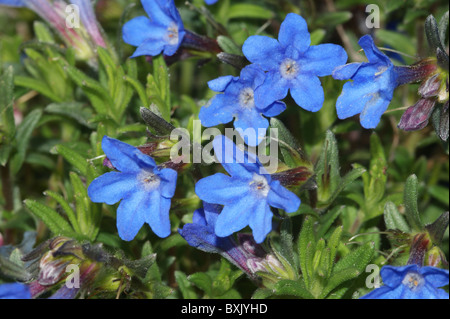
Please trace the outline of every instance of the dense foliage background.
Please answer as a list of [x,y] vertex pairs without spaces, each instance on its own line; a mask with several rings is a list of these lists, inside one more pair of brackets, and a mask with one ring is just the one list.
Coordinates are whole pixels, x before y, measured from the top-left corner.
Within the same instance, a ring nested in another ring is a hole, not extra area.
[[[277,226],[264,244],[276,258],[281,269],[260,273],[256,282],[218,254],[209,254],[189,246],[177,231],[192,220],[193,211],[202,205],[194,191],[194,182],[219,170],[220,166],[187,165],[180,168],[176,194],[172,202],[171,214],[172,236],[162,239],[154,235],[146,224],[130,243],[119,239],[115,222],[115,206],[91,203],[85,189],[93,179],[108,171],[103,165],[101,138],[107,135],[136,146],[157,141],[159,149],[151,155],[160,163],[168,161],[168,149],[174,142],[167,139],[155,139],[155,135],[163,135],[159,124],[142,118],[140,108],[155,104],[173,126],[191,129],[201,107],[215,94],[207,86],[208,81],[224,75],[239,75],[238,69],[218,59],[215,52],[190,51],[181,59],[154,59],[153,65],[147,57],[128,58],[136,49],[122,41],[121,28],[124,22],[144,13],[140,1],[100,0],[95,5],[97,18],[110,45],[108,49],[99,48],[94,57],[81,59],[76,47],[67,47],[53,28],[29,9],[0,7],[0,105],[1,109],[0,144],[1,193],[0,198],[0,282],[24,281],[31,282],[38,277],[39,269],[36,263],[23,260],[23,256],[42,243],[41,250],[35,252],[40,259],[48,249],[49,239],[62,235],[77,240],[66,253],[51,258],[71,258],[69,262],[102,264],[78,295],[87,298],[258,298],[272,297],[357,298],[372,290],[365,286],[367,264],[405,265],[409,257],[412,236],[421,231],[404,224],[410,209],[418,214],[423,225],[431,224],[449,208],[449,172],[448,143],[438,138],[432,123],[420,131],[404,132],[397,127],[401,114],[418,100],[418,83],[398,87],[390,106],[375,130],[361,128],[358,116],[344,120],[337,119],[335,104],[345,82],[322,77],[326,100],[321,110],[313,113],[301,109],[288,97],[287,110],[270,123],[280,129],[280,140],[295,148],[302,157],[295,157],[282,147],[280,157],[286,168],[305,167],[309,174],[292,188],[303,201],[297,213],[275,217]],[[176,1],[185,28],[217,40],[223,51],[241,56],[241,46],[250,35],[258,34],[276,37],[280,24],[289,12],[298,13],[307,20],[313,44],[336,43],[346,48],[350,62],[366,61],[357,41],[362,35],[371,34],[378,47],[391,49],[385,52],[396,65],[410,65],[423,58],[436,56],[429,47],[424,29],[425,19],[431,14],[439,21],[448,10],[448,2],[439,0],[371,1],[380,8],[380,28],[366,28],[366,2],[357,0],[297,1],[245,1],[223,0],[209,7],[201,0]],[[443,253],[439,267],[448,268],[448,227],[439,247]],[[47,297],[62,286],[63,271],[40,297]],[[56,267],[53,261],[41,262],[41,268]],[[345,269],[347,275],[332,276]],[[49,250],[61,247],[55,244]]]

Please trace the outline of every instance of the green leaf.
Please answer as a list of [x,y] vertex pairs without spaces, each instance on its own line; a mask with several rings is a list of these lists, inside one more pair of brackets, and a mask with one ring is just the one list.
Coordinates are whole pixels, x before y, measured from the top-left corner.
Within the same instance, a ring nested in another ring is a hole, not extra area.
[[432,50],[432,52],[435,52],[437,48],[441,49],[444,52],[446,52],[440,38],[439,29],[437,22],[433,15],[429,15],[425,21],[425,31],[426,35],[429,45]]
[[20,169],[25,159],[26,150],[27,150],[30,138],[42,115],[42,111],[40,109],[36,109],[31,112],[25,117],[16,130],[16,137],[15,135],[17,153],[14,156],[11,161],[11,169],[13,174],[16,174]]
[[62,102],[62,98],[55,94],[52,90],[46,83],[41,80],[29,77],[23,76],[16,76],[14,80],[15,85],[18,86],[25,87],[29,89],[34,90],[44,95],[50,99],[55,102]]
[[376,32],[376,38],[380,39],[386,44],[396,50],[413,56],[416,54],[416,48],[414,43],[409,36],[404,35],[398,32],[385,30],[386,29],[378,29]]
[[291,268],[298,269],[297,265],[298,263],[295,257],[294,252],[293,241],[292,228],[292,224],[290,218],[286,217],[282,222],[280,231],[281,241],[281,248],[280,252],[283,257],[286,258],[287,262],[291,265]]
[[83,126],[90,128],[95,128],[89,121],[93,116],[92,112],[89,108],[83,107],[86,106],[82,103],[73,101],[73,102],[54,103],[50,104],[45,108],[45,112],[66,116],[73,119]]
[[384,211],[384,219],[386,226],[387,229],[395,230],[397,229],[405,233],[409,233],[412,231],[411,230],[408,224],[404,218],[400,213],[394,203],[390,201],[386,203]]
[[25,206],[36,216],[44,222],[44,223],[50,230],[54,235],[64,235],[69,237],[73,235],[73,230],[68,222],[55,211],[52,209],[34,200],[28,200],[30,199],[24,201]]
[[270,127],[275,130],[274,135],[275,137],[278,136],[278,140],[281,153],[283,157],[285,164],[291,168],[296,168],[302,166],[309,168],[313,165],[306,159],[306,158],[301,150],[297,140],[293,136],[283,123],[279,120],[275,118],[270,118]]
[[274,15],[272,11],[257,5],[246,3],[240,3],[238,4],[234,4],[230,6],[228,14],[229,19],[239,18],[243,18],[248,19],[248,18],[263,19],[271,19]]
[[[12,66],[9,66],[3,73],[0,77],[0,141],[3,148],[3,136],[6,136],[7,138],[6,142],[14,137],[15,131],[15,125],[13,105],[14,95],[14,71]],[[4,159],[2,162],[6,162]]]
[[316,20],[317,25],[330,28],[340,24],[342,24],[348,21],[353,17],[352,13],[348,11],[343,11],[345,12],[326,12],[321,14]]
[[198,272],[188,276],[188,280],[194,284],[199,288],[204,291],[207,295],[212,296],[212,288],[213,282],[210,276],[206,273],[200,272]]
[[339,172],[339,158],[337,142],[334,135],[331,131],[327,131],[322,151],[315,166],[316,178],[318,189],[318,195],[319,201],[328,203],[341,181],[341,178]]
[[25,282],[31,280],[33,277],[31,273],[30,273],[20,265],[19,265],[0,255],[0,274],[2,274],[7,277],[17,281]]
[[310,278],[310,273],[308,265],[312,263],[312,260],[308,260],[308,250],[312,249],[315,245],[315,238],[313,229],[314,223],[314,217],[306,216],[303,223],[301,231],[299,235],[298,244],[298,249],[300,264],[300,268],[302,272],[304,281],[307,287],[309,286]]
[[82,156],[76,151],[62,144],[59,144],[53,148],[52,152],[55,153],[55,152],[60,155],[64,157],[72,166],[78,170],[85,176],[86,176],[87,172],[87,168],[88,164],[85,158]]
[[330,255],[329,264],[327,268],[327,274],[331,274],[333,269],[337,252],[340,242],[342,236],[343,228],[341,225],[340,227],[336,227],[336,228],[330,237],[328,241],[327,246],[330,252]]
[[364,271],[367,265],[371,260],[373,256],[375,249],[375,244],[372,242],[368,242],[363,245],[352,251],[348,254],[341,258],[336,264],[333,270],[333,274],[340,272],[347,269],[353,268],[359,271],[360,273]]
[[327,284],[320,294],[319,298],[325,298],[332,290],[336,288],[343,283],[349,280],[351,280],[357,277],[361,274],[361,271],[355,268],[350,267],[338,272],[333,273],[333,275],[328,279]]
[[82,89],[91,102],[95,110],[99,114],[108,114],[113,116],[116,115],[109,112],[114,103],[107,89],[106,89],[97,81],[88,76],[84,73],[73,66],[68,64],[62,64],[63,68],[66,72],[69,77]]
[[55,43],[55,41],[53,35],[50,30],[45,23],[44,23],[40,21],[34,21],[33,26],[36,38],[41,42],[51,43]]
[[404,195],[405,215],[408,222],[412,229],[416,231],[421,231],[423,228],[423,224],[421,220],[418,208],[418,180],[416,175],[411,175],[407,180],[405,184]]
[[242,55],[242,51],[241,50],[232,39],[226,36],[220,35],[217,38],[217,42],[220,47],[223,51],[223,52],[236,55]]
[[73,210],[70,206],[70,204],[59,194],[55,192],[48,190],[44,193],[44,195],[49,196],[55,200],[61,207],[65,212],[72,226],[76,233],[81,234],[82,234],[80,229],[78,223],[75,212]]
[[183,272],[179,271],[175,271],[174,276],[175,274],[175,279],[178,285],[179,290],[181,291],[183,299],[197,299],[197,295],[193,289],[192,290],[191,284],[188,279],[186,275]]
[[447,206],[449,206],[449,189],[445,187],[443,187],[439,185],[431,185],[428,189],[428,191],[432,197],[438,200]]
[[300,280],[300,281],[287,280],[285,279],[277,282],[274,287],[273,290],[277,296],[293,296],[298,298],[309,299],[315,299],[307,289],[304,282]]

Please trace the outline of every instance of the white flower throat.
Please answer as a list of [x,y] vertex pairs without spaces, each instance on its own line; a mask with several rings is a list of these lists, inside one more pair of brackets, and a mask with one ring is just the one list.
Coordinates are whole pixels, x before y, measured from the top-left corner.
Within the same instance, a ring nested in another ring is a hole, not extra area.
[[411,290],[413,291],[418,289],[422,286],[424,282],[424,278],[419,274],[415,272],[409,272],[404,278],[402,282],[402,284],[406,286]]
[[143,170],[138,174],[137,178],[141,187],[146,191],[150,191],[159,187],[161,181],[159,176],[155,175],[153,171],[149,170]]
[[300,70],[300,67],[297,61],[293,60],[294,59],[287,58],[281,63],[280,68],[280,72],[283,78],[288,79],[294,79],[298,74]]
[[250,186],[253,192],[255,192],[258,196],[263,197],[267,197],[268,194],[270,190],[270,187],[267,180],[264,176],[254,173],[252,179],[250,183]]
[[171,45],[174,45],[178,44],[179,36],[178,26],[174,23],[172,23],[167,30],[168,43]]
[[252,88],[248,87],[241,90],[239,96],[239,103],[243,108],[250,109],[255,107],[254,96],[254,91]]

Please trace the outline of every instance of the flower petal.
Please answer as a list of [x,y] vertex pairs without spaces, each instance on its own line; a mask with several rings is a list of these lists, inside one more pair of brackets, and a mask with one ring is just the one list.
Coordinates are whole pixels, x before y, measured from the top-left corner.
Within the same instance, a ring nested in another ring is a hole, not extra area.
[[374,129],[379,123],[383,114],[387,109],[392,98],[392,96],[388,97],[378,94],[380,93],[375,93],[370,96],[369,100],[366,104],[363,110],[360,115],[360,121],[362,126],[367,129]]
[[265,118],[255,109],[245,110],[239,113],[234,122],[234,126],[239,133],[244,139],[245,143],[249,146],[255,146],[259,145],[266,135],[267,128],[269,127],[269,121]]
[[159,191],[152,191],[147,197],[146,201],[145,206],[147,206],[147,212],[145,216],[145,220],[150,226],[152,230],[155,234],[161,238],[164,238],[170,235],[171,231],[170,221],[169,214],[171,204],[171,200],[166,198],[161,195]]
[[374,289],[374,290],[363,296],[359,299],[396,299],[395,297],[400,294],[391,288],[387,286],[382,286],[382,287]]
[[22,7],[26,6],[26,2],[23,0],[0,0],[0,5],[12,6],[17,7]]
[[272,220],[273,214],[269,206],[265,200],[261,200],[257,205],[250,215],[249,220],[249,225],[252,230],[254,238],[256,243],[262,243],[265,239],[268,233],[272,232]]
[[[123,34],[123,39],[125,43],[135,46],[139,46],[145,41],[150,38],[155,38],[153,29],[155,26],[147,17],[143,16],[139,16],[125,23],[122,30]],[[157,30],[161,31],[161,28],[157,28]]]
[[282,209],[289,213],[292,213],[298,210],[301,202],[299,198],[292,192],[287,189],[281,185],[279,181],[273,180],[270,185],[270,190],[268,194],[267,200],[269,205],[273,207]]
[[242,50],[245,56],[248,60],[261,66],[264,71],[278,68],[279,64],[282,60],[283,56],[282,48],[279,42],[275,39],[264,36],[255,35],[249,37],[243,44]]
[[307,24],[304,18],[294,13],[289,13],[281,24],[278,39],[282,46],[285,47],[292,45],[301,53],[305,52],[311,44],[310,34],[308,30]]
[[279,101],[275,102],[263,109],[258,109],[264,116],[269,117],[274,117],[279,115],[286,110],[286,105],[284,102],[280,102]]
[[208,82],[208,87],[212,90],[216,92],[224,92],[226,88],[233,79],[237,80],[238,78],[229,75],[227,76],[222,76]]
[[121,201],[117,210],[116,221],[118,231],[119,235],[122,240],[129,241],[133,240],[146,221],[149,210],[148,199],[149,197],[147,192],[139,191],[135,191]]
[[175,7],[174,1],[154,0],[141,0],[142,5],[144,9],[154,23],[159,24],[163,26],[168,26],[172,23],[175,18],[170,15],[173,14],[173,7]]
[[175,193],[178,173],[174,170],[169,168],[165,168],[158,171],[157,175],[161,178],[160,191],[162,196],[169,199],[173,197]]
[[109,205],[112,205],[118,202],[122,199],[128,197],[130,193],[135,192],[137,188],[137,184],[136,175],[132,174],[128,174],[117,172],[108,172],[98,177],[92,181],[88,188],[88,195],[92,202],[99,203],[105,203]]
[[312,112],[316,112],[320,110],[324,102],[324,92],[320,80],[317,76],[308,76],[300,75],[295,79],[290,91],[292,97],[298,105],[304,109]]
[[199,198],[206,202],[211,203],[223,205],[229,205],[238,200],[247,193],[249,188],[247,183],[243,182],[231,177],[221,173],[216,173],[216,174],[203,178],[196,183],[195,187],[195,191]]
[[155,168],[156,164],[153,159],[149,156],[144,154],[137,148],[128,144],[112,138],[104,136],[102,140],[102,148],[105,153],[107,157],[111,162],[115,168],[122,172],[131,173],[135,173],[139,172],[143,168]]
[[131,57],[132,58],[138,57],[141,56],[154,56],[158,55],[164,50],[164,46],[167,44],[163,37],[162,38],[152,39],[150,38],[145,40],[135,51]]
[[253,197],[248,194],[236,199],[236,200],[229,204],[224,207],[221,213],[218,217],[215,227],[215,232],[217,236],[222,237],[226,237],[244,228],[248,225],[250,215],[253,213],[254,207],[256,203]]
[[300,67],[303,74],[308,73],[313,74],[317,76],[327,76],[332,74],[334,69],[345,64],[348,58],[346,51],[340,46],[335,44],[319,44],[321,45],[312,46],[305,52],[304,56],[301,60],[302,63]]
[[334,69],[332,73],[333,78],[337,80],[347,80],[352,78],[364,63],[350,63],[345,65],[339,66]]
[[233,120],[234,106],[229,104],[229,97],[224,94],[218,94],[210,100],[207,105],[204,106],[200,109],[199,116],[202,126],[206,127],[210,127],[231,122]]
[[411,271],[416,271],[416,273],[418,269],[417,265],[408,265],[400,267],[390,266],[391,265],[387,265],[382,267],[380,274],[382,278],[384,284],[391,287],[396,287],[402,285],[402,282],[406,274]]
[[341,94],[337,100],[336,106],[337,114],[339,119],[345,119],[352,116],[362,112],[365,106],[370,100],[373,95],[377,92],[379,88],[377,83],[369,78],[365,79],[362,76],[360,79],[353,81],[345,83]]
[[378,49],[375,44],[372,37],[369,35],[363,35],[365,36],[361,37],[358,43],[363,49],[367,58],[368,58],[369,62],[374,63],[381,63],[387,65],[392,65],[392,63],[389,58]]
[[260,174],[264,169],[255,154],[241,150],[234,142],[224,135],[214,137],[213,144],[215,155],[218,160],[229,174],[237,179],[247,181],[251,179],[254,173]]
[[256,89],[254,93],[255,99],[255,104],[259,109],[263,109],[276,102],[283,99],[287,96],[290,86],[290,82],[282,77],[278,69],[266,74],[266,79],[264,83]]
[[433,287],[438,288],[443,287],[449,284],[449,270],[443,269],[438,268],[429,266],[425,266],[420,269],[420,272],[427,282],[433,286]]

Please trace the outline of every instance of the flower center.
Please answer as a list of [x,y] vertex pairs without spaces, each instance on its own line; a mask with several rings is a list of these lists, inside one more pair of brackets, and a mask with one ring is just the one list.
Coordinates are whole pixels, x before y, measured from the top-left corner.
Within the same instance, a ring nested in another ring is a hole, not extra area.
[[239,104],[244,108],[249,109],[254,107],[255,106],[254,99],[254,92],[252,88],[249,87],[247,88],[242,89],[239,95]]
[[267,197],[268,193],[269,193],[270,187],[265,177],[255,173],[254,172],[252,181],[250,183],[251,188],[258,196],[263,197]]
[[175,45],[178,44],[178,39],[179,37],[178,26],[174,23],[173,22],[167,30],[168,43],[171,45]]
[[146,191],[150,191],[158,187],[160,183],[160,177],[155,174],[152,171],[142,170],[137,177],[141,187]]
[[280,67],[280,71],[283,78],[288,79],[293,79],[298,75],[300,68],[298,64],[295,60],[288,58],[281,63]]
[[406,275],[401,283],[413,291],[418,289],[423,285],[424,281],[423,277],[419,274],[415,272],[411,272],[407,274]]

